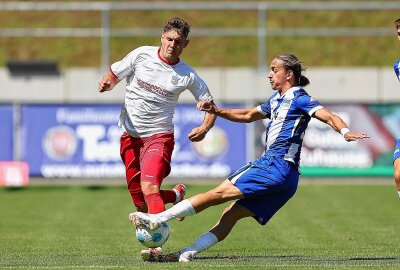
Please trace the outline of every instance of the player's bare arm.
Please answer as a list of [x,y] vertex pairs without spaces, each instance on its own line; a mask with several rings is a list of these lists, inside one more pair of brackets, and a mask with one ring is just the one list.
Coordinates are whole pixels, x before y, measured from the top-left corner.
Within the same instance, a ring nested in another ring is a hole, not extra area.
[[200,110],[214,114],[228,120],[235,122],[239,122],[248,123],[256,121],[265,118],[265,116],[258,111],[257,108],[243,109],[223,109],[219,108],[213,103],[211,104],[210,102],[206,101],[202,101],[197,104],[197,108]]
[[100,81],[98,87],[98,91],[101,92],[109,91],[113,89],[115,85],[119,83],[120,80],[113,75],[109,70],[103,77]]
[[203,140],[207,133],[213,126],[215,122],[217,116],[214,114],[213,114],[206,112],[202,123],[200,126],[193,129],[191,131],[188,135],[188,137],[191,141],[195,142]]
[[369,137],[365,132],[351,131],[350,130],[342,119],[338,116],[333,114],[329,111],[327,109],[323,108],[323,109],[318,110],[314,113],[313,117],[329,125],[335,130],[343,134],[345,140],[348,141],[354,141],[358,139],[360,139],[369,138]]

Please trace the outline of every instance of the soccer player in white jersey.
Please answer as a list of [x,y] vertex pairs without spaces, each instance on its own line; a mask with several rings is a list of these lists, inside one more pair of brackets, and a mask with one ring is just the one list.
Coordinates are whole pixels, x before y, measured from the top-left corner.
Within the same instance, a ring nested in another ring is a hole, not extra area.
[[[183,184],[177,184],[173,190],[160,190],[161,183],[170,172],[171,157],[174,146],[174,127],[172,122],[175,106],[181,93],[189,89],[197,101],[214,102],[206,84],[196,73],[193,69],[180,59],[180,55],[189,42],[188,35],[190,31],[190,27],[186,20],[175,17],[166,22],[162,33],[160,46],[143,46],[135,49],[121,60],[112,64],[109,71],[102,77],[98,87],[99,92],[109,91],[122,80],[126,79],[126,88],[125,101],[120,114],[119,125],[124,132],[121,137],[120,154],[126,168],[126,179],[128,188],[137,211],[146,212],[155,214],[164,211],[166,203],[176,203],[183,200],[186,188]],[[192,141],[199,141],[203,139],[215,122],[216,116],[206,112],[202,124],[191,131],[187,137]]]
[[175,261],[186,262],[191,261],[196,254],[209,248],[226,238],[236,223],[242,218],[251,217],[264,226],[280,208],[295,194],[298,185],[300,153],[304,134],[311,117],[315,118],[329,125],[343,136],[344,140],[351,141],[368,137],[366,133],[350,131],[341,118],[333,114],[325,108],[302,88],[310,82],[302,73],[301,63],[294,54],[280,54],[272,61],[268,75],[271,86],[276,92],[263,104],[254,108],[246,109],[221,109],[209,101],[198,102],[198,108],[231,121],[248,123],[266,118],[271,120],[266,128],[266,144],[264,154],[258,159],[242,167],[217,187],[207,192],[196,195],[177,204],[164,212],[155,215],[143,214],[138,212],[129,214],[129,218],[134,225],[144,224],[149,227],[154,228],[173,218],[196,214],[211,206],[234,200],[232,204],[224,210],[222,216],[215,226],[205,233],[191,245],[175,253],[163,256],[151,253],[145,259],[149,261]]
[[[400,139],[397,139],[396,147],[394,153],[394,177],[398,193],[399,199],[400,197]],[[394,64],[394,70],[397,78],[400,80],[400,59],[398,59]],[[397,35],[399,42],[400,40],[400,18],[394,21],[394,23],[397,31]]]

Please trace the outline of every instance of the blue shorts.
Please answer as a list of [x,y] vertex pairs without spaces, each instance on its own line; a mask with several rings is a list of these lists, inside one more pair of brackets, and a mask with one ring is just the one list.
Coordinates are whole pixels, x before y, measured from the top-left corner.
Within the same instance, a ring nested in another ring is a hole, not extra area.
[[245,198],[237,200],[238,203],[251,211],[255,214],[254,218],[262,225],[265,225],[272,217],[295,193],[297,189],[299,177],[299,173],[297,167],[292,163],[280,158],[263,156],[254,163],[263,165],[261,166],[250,163],[242,167],[228,178],[243,194]]
[[393,162],[398,158],[400,158],[400,139],[398,139],[396,145],[396,147],[394,153]]

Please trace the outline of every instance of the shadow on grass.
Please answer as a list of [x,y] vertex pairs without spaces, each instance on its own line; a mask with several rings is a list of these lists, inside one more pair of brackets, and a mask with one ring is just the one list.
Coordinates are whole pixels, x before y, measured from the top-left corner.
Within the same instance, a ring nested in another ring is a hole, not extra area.
[[18,192],[25,191],[28,189],[25,187],[4,187],[3,189],[8,192]]
[[[292,255],[280,256],[228,256],[219,255],[215,256],[203,256],[194,258],[194,262],[204,263],[208,261],[219,262],[228,261],[235,264],[238,263],[254,263],[266,266],[271,265],[277,266],[278,265],[298,265],[333,266],[338,265],[347,266],[352,265],[357,266],[361,266],[367,262],[369,267],[371,265],[375,266],[390,265],[400,265],[400,257],[328,257],[312,257]],[[165,263],[177,262],[177,258],[171,254],[161,258],[152,258],[150,261],[154,262]]]
[[98,184],[100,185],[92,185],[84,186],[84,189],[91,191],[98,191],[110,189],[125,190],[127,190],[127,187],[125,186],[120,186],[104,185]]
[[96,185],[93,185],[85,187],[87,190],[94,191],[104,190],[108,188],[106,186]]
[[50,186],[35,186],[17,187],[8,187],[0,188],[3,190],[7,192],[35,192],[40,191],[38,192],[44,191],[61,190],[63,191],[71,188],[68,186],[62,186],[56,185],[52,186],[48,185]]
[[310,264],[314,263],[321,264],[341,264],[345,265],[350,263],[351,264],[358,264],[361,262],[374,262],[378,266],[380,262],[383,264],[389,264],[396,265],[400,264],[400,257],[316,257],[298,256],[294,255],[290,256],[225,256],[217,255],[219,256],[201,257],[196,257],[194,261],[220,260],[228,260],[232,262],[247,262],[251,261],[258,262],[280,264],[294,264],[298,263],[303,264]]

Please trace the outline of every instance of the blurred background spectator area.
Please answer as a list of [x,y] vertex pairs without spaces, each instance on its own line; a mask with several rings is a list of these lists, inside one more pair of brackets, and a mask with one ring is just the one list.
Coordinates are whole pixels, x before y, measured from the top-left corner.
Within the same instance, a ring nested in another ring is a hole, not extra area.
[[94,67],[105,66],[123,56],[133,48],[144,44],[155,45],[159,43],[160,28],[169,17],[180,16],[190,21],[192,26],[191,43],[184,55],[185,60],[193,66],[199,67],[256,67],[265,65],[271,57],[284,51],[293,51],[302,59],[307,59],[307,66],[389,66],[398,55],[397,45],[394,41],[394,19],[399,16],[400,3],[396,1],[297,1],[203,1],[123,1],[102,2],[96,1],[60,1],[34,2],[16,1],[12,2],[2,1],[0,5],[0,66],[5,66],[8,60],[50,60],[57,59],[61,67]]

